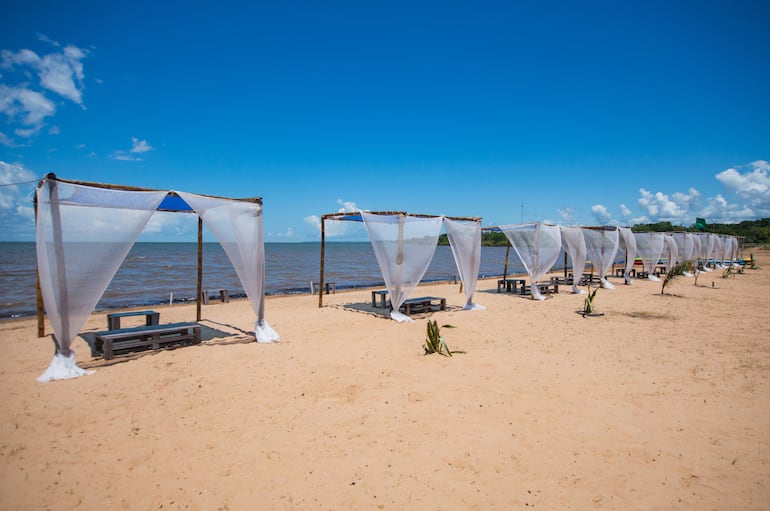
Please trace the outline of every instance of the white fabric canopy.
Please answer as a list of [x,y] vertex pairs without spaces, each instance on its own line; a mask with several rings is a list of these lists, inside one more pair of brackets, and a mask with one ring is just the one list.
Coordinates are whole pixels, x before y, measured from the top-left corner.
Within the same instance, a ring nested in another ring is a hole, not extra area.
[[690,232],[676,232],[671,234],[677,245],[678,253],[678,257],[677,261],[681,263],[689,261],[692,261],[695,253],[695,237]]
[[583,234],[585,239],[587,255],[600,279],[601,288],[612,289],[615,287],[606,280],[606,275],[610,271],[618,250],[619,234],[617,228],[583,228]]
[[553,266],[561,252],[561,232],[558,226],[539,223],[524,224],[498,227],[507,237],[523,264],[530,278],[531,295],[533,299],[543,300],[546,298],[537,290],[536,282],[544,276]]
[[578,287],[585,269],[586,261],[586,245],[582,229],[574,227],[566,227],[562,226],[560,229],[561,233],[561,239],[563,247],[569,256],[571,263],[573,275],[573,283],[572,288],[574,294],[583,294],[587,292]]
[[444,217],[444,224],[463,287],[466,298],[465,310],[482,310],[486,308],[481,305],[473,303],[473,295],[475,291],[480,267],[481,253],[481,221],[454,220]]
[[[54,332],[56,351],[49,369],[37,379],[43,382],[76,377],[88,373],[77,366],[71,346],[89,315],[93,310],[144,227],[169,192],[165,191],[130,191],[66,182],[49,176],[40,183],[36,192],[37,209],[36,242],[40,287],[45,309]],[[218,199],[179,192],[180,197],[198,212],[220,242],[233,263],[258,318],[255,333],[260,342],[277,340],[278,336],[264,320],[264,249],[262,235],[261,203]]]
[[624,277],[625,283],[629,285],[632,284],[632,279],[630,273],[634,266],[634,263],[637,256],[637,251],[636,240],[631,229],[627,227],[618,227],[619,235],[619,249],[624,251],[626,255],[625,259],[626,263],[624,273]]
[[209,197],[183,192],[176,193],[198,214],[220,243],[233,265],[257,318],[255,325],[255,337],[258,342],[267,343],[278,341],[279,337],[264,318],[264,296],[265,262],[262,214],[262,205],[255,202],[242,201]]
[[723,238],[716,234],[710,234],[710,236],[713,240],[713,245],[712,250],[709,257],[713,260],[713,263],[716,268],[721,269],[723,268],[721,262],[723,254]]
[[426,272],[436,249],[442,221],[442,217],[420,217],[401,214],[384,215],[361,212],[361,216],[369,236],[390,297],[392,306],[391,317],[398,322],[412,322],[411,318],[399,312],[400,307],[416,287]]
[[659,281],[658,277],[654,275],[654,271],[664,248],[664,234],[651,232],[639,232],[634,234],[637,246],[637,256],[641,258],[644,269],[648,274],[648,279],[654,281]]
[[677,264],[678,257],[678,249],[677,244],[672,235],[664,234],[664,253],[666,253],[668,258],[667,267],[668,271],[671,271],[673,267]]
[[47,315],[53,329],[56,348],[54,359],[46,372],[37,379],[42,382],[77,377],[88,373],[76,365],[74,354],[70,348],[92,310],[93,310],[145,225],[167,193],[163,192],[125,191],[91,187],[45,179],[36,190],[37,203],[36,246],[41,291]]

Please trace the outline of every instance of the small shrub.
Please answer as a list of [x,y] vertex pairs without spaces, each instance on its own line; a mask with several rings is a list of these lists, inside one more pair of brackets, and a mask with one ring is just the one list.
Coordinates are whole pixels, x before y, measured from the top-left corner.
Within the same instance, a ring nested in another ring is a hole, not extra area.
[[589,315],[595,313],[595,305],[594,303],[597,292],[599,288],[599,286],[592,290],[589,282],[588,288],[588,292],[585,299],[584,304],[583,315]]
[[440,334],[440,330],[435,320],[433,321],[428,320],[427,327],[427,337],[424,345],[425,355],[435,353],[452,357],[452,353]]

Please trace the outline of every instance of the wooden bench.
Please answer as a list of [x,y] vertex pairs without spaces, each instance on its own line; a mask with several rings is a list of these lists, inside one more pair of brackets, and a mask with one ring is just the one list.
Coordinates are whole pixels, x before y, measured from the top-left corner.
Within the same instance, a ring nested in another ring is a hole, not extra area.
[[150,348],[157,350],[164,346],[175,344],[197,344],[201,342],[200,326],[196,323],[174,323],[172,324],[144,326],[99,332],[95,333],[95,350],[102,353],[105,360],[112,359],[116,352],[124,352],[141,350]]
[[116,330],[120,329],[121,318],[132,316],[146,316],[146,326],[159,325],[159,313],[151,310],[147,310],[143,311],[132,311],[117,313],[107,313],[107,330]]
[[497,292],[499,293],[504,286],[506,292],[512,292],[516,293],[520,286],[524,287],[525,283],[525,279],[499,279],[497,282]]
[[[540,283],[535,283],[541,294],[545,295],[554,294],[558,294],[559,284],[552,282],[544,282]],[[522,286],[520,294],[524,296],[531,295],[531,285],[526,285]]]
[[399,310],[404,312],[404,314],[409,315],[413,313],[427,312],[437,310],[446,310],[446,299],[437,297],[420,297],[418,298],[413,298],[405,300]]

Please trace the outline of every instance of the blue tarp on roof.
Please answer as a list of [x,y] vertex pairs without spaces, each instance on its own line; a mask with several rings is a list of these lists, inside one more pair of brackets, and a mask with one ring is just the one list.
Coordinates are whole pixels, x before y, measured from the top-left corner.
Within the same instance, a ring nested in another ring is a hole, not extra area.
[[193,209],[179,196],[175,194],[169,193],[161,202],[157,209],[159,211],[182,212],[188,212],[192,213]]

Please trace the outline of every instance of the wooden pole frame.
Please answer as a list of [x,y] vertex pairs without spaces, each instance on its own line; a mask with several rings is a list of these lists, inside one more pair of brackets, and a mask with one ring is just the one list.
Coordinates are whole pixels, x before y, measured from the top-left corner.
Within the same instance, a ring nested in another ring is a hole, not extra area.
[[[165,191],[156,189],[122,185],[63,179],[58,177],[53,173],[49,173],[38,183],[37,189],[47,181],[51,187],[57,182],[114,190],[131,191]],[[196,321],[202,320],[201,307],[202,277],[202,231],[203,223],[202,218],[198,215],[198,257],[196,311]],[[45,337],[45,315],[40,280],[40,274],[36,262],[36,291],[37,329],[38,337]],[[245,202],[250,202],[262,205],[263,201],[261,197],[241,198],[231,198],[211,195],[197,194],[203,196],[212,198]],[[36,226],[38,221],[38,209],[37,194],[33,197]],[[172,210],[164,209],[160,211],[179,213],[196,213],[191,210]],[[174,191],[167,191],[167,196],[178,196]]]
[[[335,213],[325,214],[321,216],[321,239],[320,260],[319,283],[319,308],[323,307],[323,293],[325,266],[325,220],[350,221],[363,222],[361,212],[339,212]],[[367,214],[392,216],[393,215],[399,215],[403,217],[432,218],[444,217],[451,220],[470,221],[481,222],[482,217],[461,217],[440,215],[418,214],[412,214],[401,211],[374,211]]]

